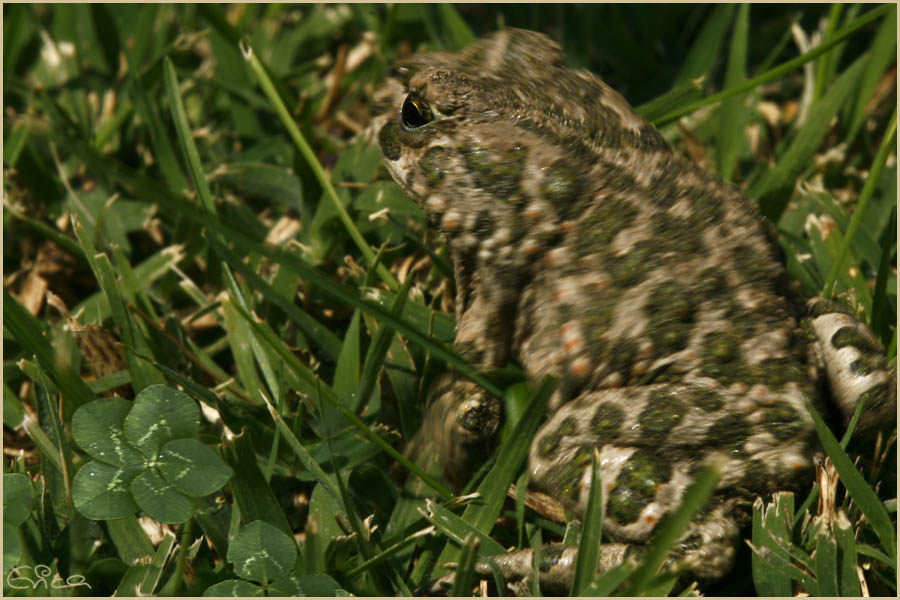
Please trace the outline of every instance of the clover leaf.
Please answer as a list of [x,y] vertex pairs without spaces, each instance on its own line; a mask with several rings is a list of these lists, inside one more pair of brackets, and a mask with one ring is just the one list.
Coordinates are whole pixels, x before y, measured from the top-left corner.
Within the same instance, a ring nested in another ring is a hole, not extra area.
[[195,499],[217,491],[230,479],[232,472],[212,448],[193,438],[198,434],[200,413],[197,403],[182,392],[163,385],[153,385],[142,390],[132,402],[118,397],[98,399],[79,408],[73,416],[72,431],[77,444],[94,459],[82,466],[73,480],[73,496],[76,508],[86,517],[94,520],[122,518],[141,510],[157,520],[167,523],[181,523],[192,517]]
[[21,525],[27,520],[34,505],[34,494],[31,479],[26,475],[19,473],[3,474],[3,521],[15,526]]
[[272,581],[284,575],[292,568],[297,555],[296,542],[279,529],[263,521],[254,521],[241,529],[229,545],[227,559],[234,564],[235,573],[244,579],[264,583]]
[[123,466],[141,461],[143,456],[126,441],[123,428],[124,420],[134,403],[119,397],[97,399],[79,408],[75,413],[72,420],[72,433],[80,447],[92,457],[107,464],[115,466]]
[[210,586],[204,591],[203,596],[348,596],[347,592],[331,577],[320,573],[297,575],[293,573],[298,553],[295,541],[284,532],[263,521],[254,521],[241,529],[230,543],[226,559],[234,565],[234,572],[242,579],[229,579]]
[[5,573],[19,562],[23,549],[22,541],[19,535],[19,528],[30,516],[35,503],[32,481],[28,476],[20,473],[3,474],[3,568]]
[[153,385],[146,388],[139,393],[132,408],[124,420],[124,427],[126,438],[147,457],[155,456],[166,442],[171,440],[195,437],[198,431],[200,412],[197,403],[184,393],[162,385]]
[[158,464],[160,473],[170,484],[188,496],[199,497],[210,494],[221,488],[231,475],[231,470],[210,447],[194,439],[175,439],[164,445],[159,455]]

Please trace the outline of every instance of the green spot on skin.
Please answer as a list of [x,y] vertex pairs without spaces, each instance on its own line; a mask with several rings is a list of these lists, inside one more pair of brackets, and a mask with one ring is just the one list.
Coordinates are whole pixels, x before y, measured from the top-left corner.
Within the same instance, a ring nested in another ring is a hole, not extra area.
[[689,220],[668,216],[663,213],[654,213],[651,218],[651,230],[655,238],[669,251],[684,255],[692,255],[700,253],[702,249],[701,238],[697,228]]
[[737,356],[738,346],[737,341],[725,336],[716,336],[715,339],[710,340],[709,351],[709,356],[718,363],[724,363],[732,361]]
[[544,435],[538,443],[538,454],[542,457],[550,459],[555,457],[560,444],[564,438],[575,434],[577,430],[577,424],[574,417],[567,417],[562,422],[558,428],[551,432]]
[[446,168],[449,162],[451,154],[447,148],[436,146],[428,149],[419,165],[428,183],[432,186],[439,184],[443,179],[447,172]]
[[720,269],[714,268],[709,268],[701,272],[697,284],[697,291],[700,298],[706,299],[723,295],[727,290],[727,282],[724,274]]
[[739,347],[740,343],[739,331],[732,330],[713,332],[705,336],[703,342],[703,356],[702,371],[703,375],[717,379],[720,383],[729,384],[738,380],[749,385],[756,382],[750,369],[740,359]]
[[692,199],[691,206],[691,212],[688,218],[700,228],[707,228],[724,220],[724,214],[721,199],[715,195],[709,193],[703,189],[698,190],[686,190]]
[[591,421],[591,425],[599,440],[604,443],[613,441],[619,437],[620,427],[624,420],[624,411],[618,406],[609,402],[604,402],[599,405]]
[[543,487],[548,491],[552,491],[557,498],[571,506],[577,502],[585,466],[590,464],[593,450],[593,446],[579,448],[572,458],[568,461],[555,463],[547,474],[547,484]]
[[401,152],[401,147],[398,136],[396,124],[392,121],[385,124],[379,132],[379,142],[383,154],[388,160],[395,161],[400,158]]
[[663,282],[654,289],[649,298],[647,305],[648,315],[656,325],[651,329],[650,334],[657,356],[663,355],[682,350],[687,347],[694,319],[697,301],[690,293],[686,287],[674,282]]
[[789,382],[796,382],[801,384],[808,381],[803,369],[797,364],[791,363],[779,358],[771,358],[763,361],[753,369],[759,373],[755,378],[762,382],[768,383],[771,390],[776,391]]
[[663,442],[666,436],[682,419],[685,413],[684,407],[674,396],[660,392],[656,392],[640,415],[638,420],[643,434],[643,439],[652,444],[659,444]]
[[853,316],[851,312],[842,305],[830,300],[823,299],[819,299],[808,308],[808,312],[809,316],[815,318],[827,314],[836,313]]
[[878,349],[853,326],[841,327],[831,338],[831,342],[832,346],[839,349],[849,346],[855,347],[861,352],[867,354],[879,354]]
[[539,189],[544,198],[550,202],[566,219],[572,218],[575,206],[583,187],[580,181],[579,172],[571,163],[570,158],[556,160],[547,169]]
[[595,253],[604,255],[608,253],[610,244],[618,232],[630,226],[638,215],[638,211],[630,202],[610,197],[597,203],[590,215],[580,224],[576,233],[576,242],[575,246],[578,256],[583,256]]
[[583,316],[585,330],[591,345],[589,352],[594,356],[602,356],[606,343],[603,336],[608,330],[612,322],[613,315],[618,302],[617,291],[609,287],[596,291],[591,301],[591,309]]
[[690,395],[691,402],[696,406],[707,412],[713,412],[722,408],[724,402],[718,392],[708,389],[698,389]]
[[658,253],[658,247],[653,241],[645,240],[634,245],[628,253],[609,259],[608,268],[617,286],[624,288],[629,288],[642,281],[647,273],[658,266],[654,258]]
[[637,353],[637,345],[634,339],[625,338],[618,341],[610,346],[608,350],[609,367],[610,371],[617,372],[623,375],[627,379],[630,374],[632,365]]
[[617,523],[625,525],[635,522],[638,518],[642,509],[655,499],[656,489],[659,484],[666,483],[671,477],[672,468],[670,464],[659,457],[655,450],[641,449],[633,454],[623,467],[616,480],[616,485],[610,493],[607,505],[607,514]]
[[740,269],[745,276],[749,281],[766,282],[773,280],[776,275],[776,265],[770,258],[761,252],[745,245],[739,245],[733,249],[733,258],[736,268]]
[[744,444],[751,431],[750,425],[740,414],[727,415],[719,419],[710,426],[703,444],[710,447],[729,450],[734,454],[742,453]]
[[476,176],[476,184],[486,183],[490,175],[493,162],[489,151],[482,147],[477,145],[463,147],[462,151],[467,169]]
[[765,421],[763,425],[766,431],[770,432],[778,441],[785,441],[794,438],[801,431],[805,428],[804,422],[800,420],[799,416],[795,410],[787,402],[779,401],[765,410]]
[[491,193],[501,199],[508,199],[519,190],[520,183],[525,164],[526,150],[517,144],[502,152],[476,145],[472,145],[461,148],[466,167],[472,175],[475,185]]
[[765,466],[761,460],[753,459],[747,463],[744,478],[747,483],[747,488],[755,490],[764,490],[771,489],[771,482]]

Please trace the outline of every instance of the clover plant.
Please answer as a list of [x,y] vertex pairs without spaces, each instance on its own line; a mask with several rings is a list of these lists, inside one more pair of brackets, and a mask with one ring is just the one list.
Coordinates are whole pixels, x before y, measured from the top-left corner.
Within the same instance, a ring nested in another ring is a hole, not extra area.
[[94,459],[81,467],[74,478],[72,494],[76,508],[87,518],[98,520],[122,518],[133,514],[139,510],[164,523],[183,523],[193,516],[195,499],[212,493],[222,488],[232,475],[232,471],[212,448],[195,439],[198,432],[200,412],[197,403],[184,393],[164,385],[152,385],[142,390],[132,402],[119,397],[101,398],[79,408],[73,416],[72,431],[77,444]]
[[263,521],[255,521],[242,528],[230,543],[226,559],[233,564],[234,571],[241,579],[229,579],[210,586],[204,592],[204,596],[344,596],[349,595],[329,576],[321,573],[298,575],[294,568],[298,553],[295,541],[282,531]]

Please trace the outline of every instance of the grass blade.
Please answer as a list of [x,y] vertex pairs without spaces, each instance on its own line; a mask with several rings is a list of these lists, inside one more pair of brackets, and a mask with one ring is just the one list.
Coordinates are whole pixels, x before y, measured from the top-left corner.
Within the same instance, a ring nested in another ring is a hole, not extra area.
[[459,562],[455,571],[455,576],[450,593],[450,597],[460,597],[469,595],[471,582],[473,578],[475,566],[478,554],[479,540],[471,535],[466,538],[461,548]]
[[362,399],[353,396],[358,385],[360,374],[360,362],[359,358],[360,348],[360,310],[355,310],[350,320],[341,348],[335,370],[332,388],[338,398],[342,399],[346,406],[354,412],[358,412],[358,406]]
[[71,414],[80,406],[96,398],[84,381],[73,372],[69,364],[57,364],[56,358],[49,343],[41,334],[43,328],[40,322],[28,313],[5,289],[3,294],[3,325],[11,333],[13,338],[30,354],[36,357],[40,365],[60,391],[67,397],[66,413]]
[[897,27],[896,7],[894,5],[893,13],[886,16],[872,42],[870,48],[870,57],[861,78],[856,95],[848,134],[845,141],[849,143],[853,141],[864,123],[866,118],[866,109],[878,83],[892,62],[896,61]]
[[591,584],[596,577],[602,534],[602,526],[604,515],[604,505],[602,497],[602,486],[601,473],[598,462],[598,453],[595,448],[592,459],[590,489],[575,569],[570,596],[584,596],[591,595]]
[[[871,326],[876,335],[881,335],[883,344],[887,342],[883,333],[891,331],[886,326],[889,319],[893,318],[888,305],[887,282],[891,272],[890,266],[896,245],[896,227],[889,227],[884,241],[878,268],[878,273],[873,292],[873,304]],[[893,205],[889,221],[891,223],[897,223],[897,205]]]
[[691,81],[701,76],[708,75],[721,53],[720,49],[730,26],[735,8],[735,4],[720,4],[713,7],[711,13],[699,30],[700,32],[691,48],[674,81],[674,87]]
[[[503,393],[498,386],[471,366],[454,351],[447,348],[431,336],[421,333],[418,329],[395,317],[381,306],[360,298],[342,286],[334,283],[307,264],[301,258],[278,249],[253,242],[237,230],[226,227],[219,221],[210,221],[206,224],[211,228],[222,233],[226,239],[238,240],[279,264],[284,268],[290,269],[310,283],[347,305],[362,309],[375,318],[388,323],[398,331],[442,360],[466,377],[477,383],[493,394],[499,396]],[[209,241],[223,256],[234,256],[225,247],[211,237]],[[240,270],[239,261],[234,262],[227,260],[235,270]],[[191,214],[189,210],[184,210],[185,215]]]
[[243,46],[242,51],[264,92],[282,123],[312,170],[324,191],[324,196],[330,201],[349,235],[370,265],[376,265],[376,270],[382,280],[392,291],[398,289],[399,283],[383,264],[376,263],[374,253],[365,241],[337,195],[329,177],[325,172],[315,154],[292,119],[271,80],[253,50]]
[[131,384],[135,394],[149,385],[166,382],[164,376],[152,364],[141,359],[140,356],[152,356],[148,343],[139,326],[131,318],[126,309],[126,304],[118,287],[115,274],[108,257],[105,253],[97,253],[81,224],[73,220],[73,229],[84,250],[98,283],[108,302],[113,320],[118,328],[125,352],[125,357],[131,377]]
[[[829,74],[832,70],[831,60],[838,58],[837,56],[833,57],[829,54],[825,54],[816,61],[816,71],[813,98],[813,103],[821,97],[827,81]],[[827,41],[834,33],[843,11],[843,5],[839,3],[835,3],[830,8],[825,30],[823,34],[823,41]]]
[[[719,135],[716,142],[719,174],[723,180],[730,181],[737,163],[739,149],[742,144],[742,137],[747,111],[743,110],[747,95],[741,94],[724,100],[719,115]],[[732,30],[732,40],[725,79],[725,87],[737,86],[746,79],[746,66],[749,25],[749,4],[741,4]]]
[[458,11],[452,4],[442,3],[438,5],[439,16],[443,21],[444,28],[450,35],[451,42],[456,49],[460,49],[464,48],[475,41],[476,37],[469,26],[461,17]]
[[589,590],[589,595],[596,597],[602,597],[611,596],[615,590],[633,574],[637,566],[634,562],[624,562],[609,570],[600,577],[593,581]]
[[675,86],[670,90],[662,95],[648,102],[637,107],[636,112],[649,121],[653,122],[677,107],[683,105],[688,102],[692,102],[701,97],[704,87],[704,78],[697,78]]
[[155,552],[152,562],[147,567],[144,578],[139,585],[137,592],[143,596],[148,596],[153,595],[156,590],[172,549],[175,543],[175,535],[168,531]]
[[109,520],[105,522],[108,531],[116,547],[119,556],[126,565],[135,565],[149,559],[154,552],[154,548],[152,543],[136,517],[128,517],[128,518]]
[[798,581],[810,595],[814,596],[818,595],[818,584],[817,580],[782,556],[776,553],[769,548],[755,549],[758,554],[759,558],[763,561],[772,569],[788,580],[792,579]]
[[834,532],[839,551],[838,577],[840,582],[840,590],[836,595],[851,597],[860,597],[861,591],[857,570],[858,558],[852,525],[843,511],[839,509],[834,525]]
[[163,62],[166,89],[173,120],[184,157],[187,163],[189,172],[201,204],[209,214],[216,215],[216,210],[193,136],[181,96],[177,77],[174,67],[170,59],[166,57]]
[[868,520],[891,560],[896,561],[896,535],[890,518],[884,506],[866,482],[863,477],[853,464],[819,414],[814,408],[811,403],[807,402],[807,407],[813,419],[819,439],[832,462],[849,494]]
[[[165,248],[150,257],[133,269],[134,278],[148,289],[161,278],[172,270],[185,256],[184,247],[177,245]],[[104,291],[100,290],[77,305],[71,312],[75,315],[82,311],[87,319],[93,319],[97,322],[102,322],[111,316],[110,308],[105,301]]]
[[[805,228],[807,232],[813,257],[820,273],[832,271],[837,263],[841,248],[846,244],[846,238],[840,232],[833,220],[824,215],[818,218],[811,215],[808,220]],[[865,315],[871,314],[872,301],[870,293],[854,253],[849,253],[843,261],[845,267],[838,272],[838,285],[832,284],[830,297],[834,297],[839,292],[850,290],[854,292],[853,301]],[[824,295],[825,291],[819,291],[819,295]]]
[[262,404],[261,392],[264,388],[257,371],[250,340],[253,335],[247,322],[239,312],[236,307],[238,303],[231,296],[222,300],[222,307],[225,322],[224,326],[231,351],[234,357],[237,374],[237,379],[240,386],[256,403]]
[[813,106],[805,123],[788,149],[775,166],[766,171],[755,181],[751,184],[747,192],[748,196],[759,203],[761,212],[772,220],[777,221],[784,209],[786,198],[782,198],[782,190],[792,187],[796,176],[806,167],[827,134],[829,129],[822,124],[830,123],[855,87],[866,61],[865,56],[858,59],[840,75],[823,98]]
[[746,81],[742,84],[733,88],[727,89],[665,115],[654,121],[655,126],[659,127],[706,106],[714,104],[732,96],[746,92],[760,85],[778,78],[831,50],[836,45],[842,42],[870,22],[883,16],[890,12],[892,6],[884,5],[868,12],[843,28],[828,42],[819,46],[800,56]]
[[442,533],[448,536],[455,544],[463,544],[468,536],[474,536],[481,545],[478,556],[491,556],[505,553],[506,549],[495,541],[487,534],[475,528],[471,523],[439,504],[430,499],[425,499],[425,511],[420,511],[423,516]]
[[[374,337],[364,360],[362,371],[355,394],[357,404],[354,409],[359,410],[359,403],[367,401],[377,381],[378,374],[384,366],[384,362],[395,339],[394,330],[389,324],[381,323]],[[414,277],[409,277],[400,289],[391,309],[392,315],[397,316],[402,314],[407,298],[408,293],[414,281]]]
[[816,537],[815,570],[814,574],[819,585],[818,594],[824,596],[835,597],[839,595],[838,580],[838,550],[836,541],[830,527],[824,527]]
[[[215,246],[219,255],[228,263],[231,268],[245,278],[249,286],[256,291],[260,292],[266,300],[276,305],[286,313],[300,328],[308,336],[332,358],[336,360],[340,352],[341,342],[337,336],[307,313],[296,306],[291,300],[278,293],[271,285],[255,272],[253,268],[238,257],[235,253],[225,246]],[[239,242],[235,241],[244,248],[246,254],[250,254],[254,250]]]
[[[785,560],[789,560],[789,553],[782,548],[782,543],[790,543],[793,515],[793,493],[781,493],[774,496],[771,503],[765,504],[760,497],[753,504],[752,545],[754,549],[763,549],[780,554]],[[761,596],[790,596],[792,592],[791,578],[780,571],[775,569],[765,560],[758,551],[754,551],[751,560],[752,576],[757,593]]]
[[259,520],[264,521],[288,535],[292,533],[291,527],[278,501],[260,469],[255,448],[249,432],[245,430],[224,444],[224,455],[233,470],[234,475],[228,484],[234,494],[241,518],[247,523]]
[[851,220],[846,232],[837,258],[827,276],[822,293],[827,298],[832,298],[834,293],[834,285],[843,261],[846,256],[869,202],[880,179],[886,163],[888,156],[895,148],[897,117],[896,107],[892,116],[863,188],[856,208],[853,213]]
[[[159,115],[158,107],[151,102],[144,81],[133,71],[129,69],[126,89],[130,91],[137,112],[146,123],[154,158],[158,164],[167,184],[171,189],[178,190],[186,189],[187,182],[179,166],[168,130],[164,127]],[[145,5],[145,9],[154,5]]]

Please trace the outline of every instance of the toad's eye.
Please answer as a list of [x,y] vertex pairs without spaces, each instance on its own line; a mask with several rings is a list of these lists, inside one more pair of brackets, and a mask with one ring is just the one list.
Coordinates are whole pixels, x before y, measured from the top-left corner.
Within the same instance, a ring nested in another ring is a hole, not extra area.
[[423,126],[433,121],[435,117],[433,112],[426,101],[415,93],[411,93],[406,97],[401,108],[401,124],[408,129],[415,129]]

